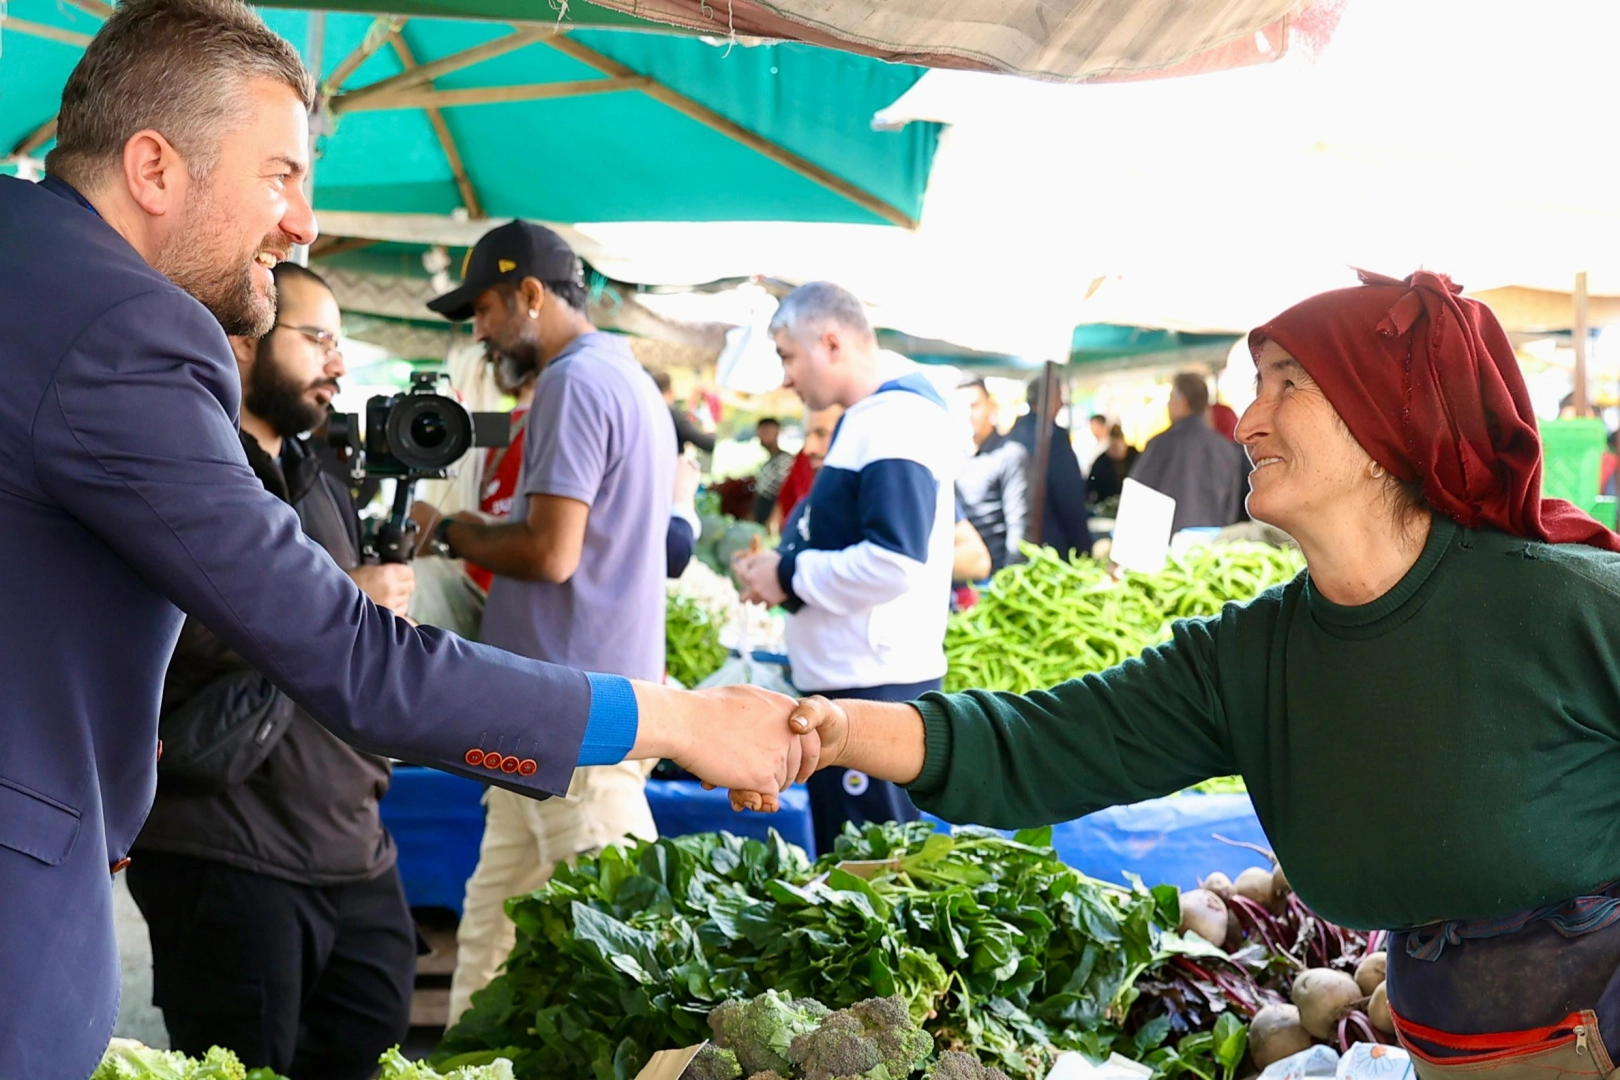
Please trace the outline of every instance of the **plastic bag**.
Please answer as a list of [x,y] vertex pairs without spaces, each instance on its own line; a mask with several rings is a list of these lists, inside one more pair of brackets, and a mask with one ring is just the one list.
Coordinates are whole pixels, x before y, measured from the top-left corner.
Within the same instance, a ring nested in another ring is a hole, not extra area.
[[1336,1080],[1415,1080],[1415,1070],[1409,1053],[1402,1047],[1361,1042],[1353,1044],[1338,1062],[1335,1074]]
[[1322,1078],[1335,1077],[1341,1057],[1331,1046],[1315,1045],[1307,1049],[1273,1063],[1265,1068],[1260,1075],[1260,1080],[1306,1080],[1310,1078]]
[[699,689],[741,685],[753,685],[792,697],[800,696],[787,677],[787,670],[783,665],[757,658],[752,647],[750,630],[746,618],[742,623],[736,655],[722,664],[720,668],[699,684]]
[[415,585],[408,609],[411,617],[421,624],[436,626],[471,640],[478,640],[485,603],[485,593],[467,574],[463,561],[433,557],[420,557],[413,562]]

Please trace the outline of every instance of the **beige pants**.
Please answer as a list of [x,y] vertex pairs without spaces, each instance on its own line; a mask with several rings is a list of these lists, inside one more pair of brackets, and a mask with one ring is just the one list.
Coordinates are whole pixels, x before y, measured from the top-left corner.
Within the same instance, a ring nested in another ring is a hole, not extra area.
[[656,829],[645,795],[647,762],[624,762],[617,765],[581,768],[575,772],[567,797],[536,800],[492,787],[485,795],[486,823],[477,868],[466,884],[463,915],[457,933],[458,953],[449,1006],[450,1023],[455,1023],[468,1006],[472,995],[492,981],[515,943],[515,926],[503,911],[506,899],[538,889],[549,879],[557,865],[629,837],[656,839]]

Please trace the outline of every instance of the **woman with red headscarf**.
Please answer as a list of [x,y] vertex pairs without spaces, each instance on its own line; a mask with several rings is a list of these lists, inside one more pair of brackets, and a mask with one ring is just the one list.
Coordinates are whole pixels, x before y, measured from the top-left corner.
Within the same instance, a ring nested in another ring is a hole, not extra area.
[[1172,640],[1112,669],[1027,695],[972,691],[899,705],[807,699],[793,714],[796,730],[819,730],[823,760],[907,785],[916,804],[950,821],[1029,827],[1173,792],[1209,777],[1241,772],[1275,851],[1300,897],[1323,916],[1351,928],[1391,930],[1388,989],[1401,1034],[1425,1080],[1463,1071],[1607,1076],[1620,1040],[1620,672],[1620,538],[1567,503],[1541,498],[1540,446],[1532,410],[1507,337],[1491,313],[1438,274],[1421,272],[1404,281],[1364,276],[1362,286],[1314,296],[1251,333],[1259,393],[1235,432],[1252,459],[1250,515],[1291,533],[1307,556],[1308,571],[1250,603],[1175,625]]

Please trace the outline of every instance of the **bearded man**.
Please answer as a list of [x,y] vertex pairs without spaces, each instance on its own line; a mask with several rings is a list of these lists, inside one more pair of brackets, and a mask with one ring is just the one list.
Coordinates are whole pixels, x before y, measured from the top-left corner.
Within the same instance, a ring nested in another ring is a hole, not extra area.
[[110,872],[120,872],[153,799],[163,678],[184,618],[192,614],[334,735],[369,752],[425,764],[531,796],[564,794],[577,767],[667,757],[716,785],[777,793],[815,764],[820,741],[788,730],[791,700],[746,687],[692,694],[511,655],[396,618],[304,534],[296,510],[268,491],[250,466],[236,426],[243,388],[227,334],[258,339],[275,326],[271,268],[318,233],[306,191],[314,84],[294,50],[238,0],[127,0],[104,23],[67,82],[42,184],[0,176],[0,686],[0,1038],[6,1075],[41,1080],[84,1080],[100,1061],[117,1015],[119,972]]
[[[396,865],[396,848],[377,811],[392,778],[388,759],[353,749],[289,703],[285,717],[254,744],[252,764],[241,778],[200,788],[160,769],[157,795],[128,869],[130,890],[147,921],[153,950],[154,1002],[163,1012],[172,1048],[200,1057],[214,1044],[233,1048],[245,1062],[304,1080],[364,1080],[374,1074],[378,1056],[408,1033],[417,938]],[[320,276],[292,262],[275,266],[276,321],[263,338],[230,338],[242,378],[241,440],[248,462],[266,489],[295,509],[306,533],[378,605],[404,616],[415,580],[408,564],[361,565],[359,518],[346,486],[326,471],[301,436],[320,425],[345,372],[339,341],[340,308]],[[226,727],[232,710],[218,689],[253,677],[251,667],[200,621],[188,617],[165,678],[160,733],[171,736],[173,717],[198,713],[210,732]]]

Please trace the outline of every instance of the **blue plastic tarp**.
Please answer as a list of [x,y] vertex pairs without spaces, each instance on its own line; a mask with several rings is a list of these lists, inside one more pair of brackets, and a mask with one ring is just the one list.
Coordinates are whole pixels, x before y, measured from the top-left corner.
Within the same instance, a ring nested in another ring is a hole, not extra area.
[[1220,871],[1234,878],[1245,868],[1266,862],[1255,852],[1216,840],[1215,835],[1270,848],[1248,796],[1183,794],[1105,810],[1053,827],[1053,844],[1061,860],[1088,875],[1112,883],[1123,883],[1125,872],[1138,874],[1148,886],[1165,883],[1189,890],[1210,873]]

